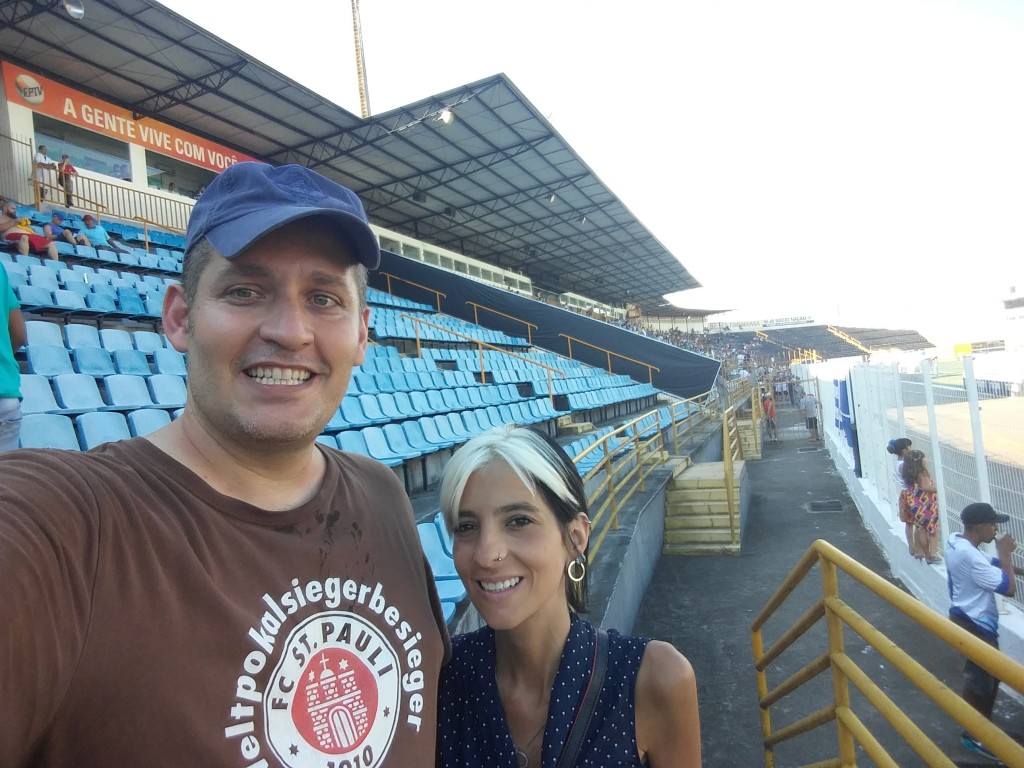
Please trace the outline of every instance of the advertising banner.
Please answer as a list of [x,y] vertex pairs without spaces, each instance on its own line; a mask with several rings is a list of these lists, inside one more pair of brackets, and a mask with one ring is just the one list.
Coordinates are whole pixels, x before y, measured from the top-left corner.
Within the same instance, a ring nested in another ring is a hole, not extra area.
[[2,69],[5,92],[9,102],[20,104],[38,113],[117,139],[142,146],[172,158],[217,172],[237,162],[256,159],[208,140],[148,118],[135,119],[131,112],[6,62],[2,62]]

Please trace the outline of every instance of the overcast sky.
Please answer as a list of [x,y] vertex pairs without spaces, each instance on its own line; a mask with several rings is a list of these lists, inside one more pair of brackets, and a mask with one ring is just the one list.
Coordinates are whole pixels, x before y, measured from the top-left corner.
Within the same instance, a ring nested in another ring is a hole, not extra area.
[[[685,306],[735,306],[743,317],[813,314],[822,323],[917,328],[939,343],[1002,337],[1001,302],[1015,283],[1024,292],[1021,219],[1024,172],[1024,4],[1008,0],[638,0],[624,3],[602,0],[363,0],[360,5],[372,112],[380,112],[503,71],[600,177],[706,288],[672,297]],[[342,0],[249,1],[244,5],[206,0],[160,0],[172,9],[351,112],[359,113],[349,3]]]

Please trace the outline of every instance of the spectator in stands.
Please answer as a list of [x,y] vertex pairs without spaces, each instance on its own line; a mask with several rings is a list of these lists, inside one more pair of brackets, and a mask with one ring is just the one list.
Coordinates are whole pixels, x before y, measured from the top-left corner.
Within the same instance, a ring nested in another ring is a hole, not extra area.
[[927,563],[932,564],[940,562],[942,558],[937,554],[939,537],[938,538],[939,515],[937,488],[924,453],[918,450],[909,450],[905,455],[902,464],[901,473],[909,494],[910,513],[915,527],[914,533],[918,551],[923,553]]
[[[452,660],[442,673],[438,709],[438,766],[542,766],[541,755],[563,755],[560,765],[697,767],[701,761],[699,717],[695,678],[689,662],[669,643],[600,632],[576,614],[585,609],[587,549],[590,533],[585,491],[575,465],[549,436],[517,425],[506,425],[474,437],[455,453],[445,470],[440,491],[440,508],[454,537],[454,562],[471,600],[489,626],[454,639]],[[593,717],[583,718],[576,748],[569,733],[585,691],[594,693]],[[598,671],[593,659],[607,663],[606,670]]]
[[90,214],[86,214],[83,218],[84,228],[80,230],[76,238],[77,243],[83,245],[91,246],[95,248],[105,248],[119,252],[129,252],[130,249],[116,242],[111,240],[108,234],[104,228],[96,222],[95,218]]
[[11,286],[5,269],[0,268],[0,453],[18,448],[19,430],[21,422],[20,394],[20,369],[14,353],[26,342],[26,325],[16,296]]
[[762,400],[762,405],[765,416],[765,420],[766,436],[771,443],[779,443],[776,421],[775,401],[771,393],[766,391],[763,395]]
[[34,157],[35,179],[38,186],[40,198],[44,200],[47,196],[48,188],[54,183],[55,179],[52,173],[56,168],[57,164],[54,160],[50,159],[47,155],[48,150],[46,145],[40,144]]
[[77,175],[77,169],[69,162],[69,154],[63,154],[60,162],[57,166],[57,176],[58,184],[65,190],[65,204],[69,207],[73,207],[73,196],[75,189],[75,178]]
[[0,236],[16,245],[18,252],[23,255],[29,255],[30,249],[40,253],[45,253],[48,258],[55,260],[60,260],[55,244],[47,237],[36,233],[32,226],[31,220],[25,217],[18,217],[16,204],[11,201],[1,201],[2,213],[0,213]]
[[[370,459],[327,448],[314,441],[336,410],[367,344],[366,271],[380,263],[377,242],[356,194],[308,169],[243,161],[220,173],[190,216],[181,284],[168,285],[162,320],[170,344],[188,355],[188,394],[184,414],[167,426],[142,438],[106,444],[90,452],[18,451],[0,456],[0,578],[4,593],[4,628],[0,640],[0,766],[96,767],[146,764],[217,766],[262,764],[289,765],[361,764],[419,766],[435,751],[437,678],[449,647],[445,623],[404,490],[391,470]],[[345,740],[316,728],[314,708],[355,690],[362,713],[345,724]]]
[[63,216],[60,212],[52,211],[51,221],[43,226],[44,235],[49,239],[53,241],[62,240],[71,244],[75,244],[75,238],[71,230],[64,227],[64,220]]
[[911,491],[906,484],[902,471],[904,461],[912,446],[912,441],[907,438],[899,438],[888,441],[887,452],[896,457],[893,470],[900,489],[898,500],[899,520],[905,524],[905,534],[910,554],[918,560],[925,558],[925,552],[918,546],[913,515],[911,508]]
[[176,193],[177,191],[176,185],[174,182],[170,182],[168,186],[167,191],[171,193]]
[[[1008,532],[996,542],[997,558],[989,559],[978,546],[995,540],[999,524],[1009,521],[1009,515],[998,513],[988,503],[971,503],[961,511],[964,533],[954,533],[947,542],[946,563],[951,603],[948,614],[951,621],[998,650],[998,635],[999,615],[994,595],[1015,596],[1015,576],[1024,575],[1024,570],[1013,565],[1012,558],[1017,543]],[[965,658],[963,699],[991,721],[999,680],[969,658]],[[965,730],[961,735],[961,742],[967,749],[993,760],[999,759],[979,741]]]
[[819,441],[817,401],[814,394],[809,391],[803,397],[800,402],[800,406],[804,413],[806,421],[806,426],[809,432],[812,441]]

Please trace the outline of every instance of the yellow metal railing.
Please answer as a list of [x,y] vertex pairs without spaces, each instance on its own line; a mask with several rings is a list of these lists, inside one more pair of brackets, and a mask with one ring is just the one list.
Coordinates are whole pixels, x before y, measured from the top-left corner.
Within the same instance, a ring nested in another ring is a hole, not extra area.
[[739,501],[736,497],[734,485],[735,471],[735,462],[744,459],[736,410],[734,406],[726,409],[722,415],[722,427],[724,478],[729,519],[731,544],[739,544],[738,528],[737,524],[740,510]]
[[[901,710],[845,651],[843,631],[848,626],[913,685],[1008,765],[1024,767],[1024,747],[971,706],[840,598],[838,575],[840,570],[927,631],[969,658],[1019,693],[1024,693],[1024,666],[978,639],[823,540],[815,541],[752,623],[751,629],[766,768],[775,768],[775,748],[783,742],[829,722],[837,723],[838,756],[812,765],[855,768],[858,745],[879,766],[898,765],[853,711],[849,689],[851,683],[921,758],[924,765],[955,768],[954,762]],[[818,710],[782,728],[773,730],[770,708],[827,669],[832,669],[833,700]],[[815,566],[819,566],[823,595],[766,651],[762,631],[766,623]],[[828,649],[770,691],[765,669],[822,618],[826,620]]]
[[535,324],[483,305],[470,301],[465,303],[473,307],[474,323],[480,325],[477,311],[481,309],[525,325],[527,330],[527,341],[532,347],[532,330],[540,327]]
[[440,291],[393,274],[385,272],[380,272],[386,279],[387,289],[387,293],[392,294],[392,279],[397,280],[424,290],[435,295],[435,301],[436,311],[441,313],[441,299],[446,298],[446,294]]
[[607,370],[610,375],[613,372],[612,367],[612,357],[635,363],[648,369],[649,383],[653,383],[653,372],[656,371],[660,372],[660,368],[636,359],[628,357],[604,348],[560,332],[559,336],[565,338],[568,343],[568,352],[567,357],[573,360],[572,345],[574,341],[602,352],[606,353],[607,359]]
[[[588,495],[588,504],[593,532],[588,557],[590,563],[594,562],[604,540],[610,530],[618,530],[618,513],[635,493],[644,491],[644,480],[666,457],[660,413],[656,410],[638,417],[604,435],[573,459],[578,466],[593,455],[600,456],[599,460],[581,476],[585,485],[595,478],[601,479]],[[658,428],[648,437],[642,437],[655,424]]]
[[672,422],[668,427],[674,455],[680,455],[680,445],[683,440],[691,436],[693,432],[707,424],[716,414],[716,405],[712,398],[713,391],[709,391],[700,395],[683,400],[673,401],[669,405]]
[[479,361],[482,383],[486,376],[483,353],[484,348],[492,350],[526,362],[545,370],[548,388],[548,397],[553,402],[554,396],[552,374],[557,374],[565,377],[565,372],[524,356],[501,348],[468,335],[458,332],[439,324],[411,315],[403,314],[399,316],[414,322],[417,357],[422,357],[422,345],[420,331],[420,324],[431,327],[465,340],[477,346],[479,355]]

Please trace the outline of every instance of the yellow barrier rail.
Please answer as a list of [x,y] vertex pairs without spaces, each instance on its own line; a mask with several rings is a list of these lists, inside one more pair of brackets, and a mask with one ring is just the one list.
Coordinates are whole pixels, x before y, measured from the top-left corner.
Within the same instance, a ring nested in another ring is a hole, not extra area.
[[607,357],[607,370],[610,375],[613,372],[612,367],[612,356],[624,360],[635,363],[648,369],[649,383],[653,383],[653,372],[656,371],[660,372],[660,368],[636,359],[628,357],[569,335],[560,333],[559,336],[566,339],[568,343],[568,357],[573,360],[572,347],[573,341],[584,345],[605,353]]
[[672,422],[668,427],[672,441],[673,453],[679,456],[681,440],[691,436],[694,431],[706,425],[711,419],[716,408],[713,398],[713,391],[709,391],[688,399],[673,401],[669,405]]
[[478,346],[481,382],[486,381],[486,376],[483,353],[483,349],[487,348],[526,362],[545,370],[548,388],[548,397],[553,402],[554,396],[552,380],[552,374],[557,374],[565,377],[565,372],[519,354],[501,348],[486,342],[416,316],[403,314],[399,317],[411,320],[414,324],[417,353],[417,357],[422,357],[422,346],[420,332],[420,323],[453,335]]
[[[1024,767],[1024,747],[970,705],[840,598],[838,573],[843,572],[922,627],[1020,693],[1024,693],[1024,666],[978,639],[822,539],[814,542],[751,624],[752,640],[766,768],[775,768],[775,746],[833,720],[837,727],[838,756],[813,764],[856,768],[857,745],[879,766],[898,765],[852,710],[849,686],[854,685],[927,765],[955,768],[953,761],[895,704],[845,651],[843,632],[847,626],[918,689],[1008,765]],[[808,716],[774,731],[770,708],[827,669],[832,671],[833,701]],[[827,650],[770,691],[765,669],[823,617],[827,627]],[[815,566],[819,566],[823,595],[766,650],[762,628]]]
[[[596,478],[601,478],[587,498],[593,532],[587,560],[593,563],[609,531],[618,529],[618,514],[636,492],[643,492],[645,479],[663,460],[666,455],[664,448],[663,431],[659,412],[655,410],[631,420],[598,439],[573,459],[577,467],[593,455],[600,457],[594,465],[581,474],[585,486]],[[655,424],[658,428],[648,437],[642,436]]]
[[[162,226],[157,223],[149,220],[143,217],[133,217],[132,221],[137,221],[141,223],[143,227],[143,235],[146,249],[148,250],[150,246],[149,233],[149,226]],[[183,235],[186,233],[185,230],[180,230],[169,227],[160,227]]]
[[473,307],[474,323],[480,325],[477,311],[481,309],[525,325],[527,329],[527,338],[528,342],[532,347],[532,330],[540,327],[533,323],[480,304],[470,301],[465,303]]
[[733,545],[739,544],[738,521],[740,510],[739,501],[736,497],[734,485],[735,471],[735,462],[743,459],[743,453],[737,416],[735,407],[731,406],[722,413],[722,428],[724,477],[730,529],[730,540]]
[[442,292],[391,273],[382,272],[378,274],[382,274],[386,279],[387,289],[387,293],[392,294],[392,279],[397,280],[424,290],[435,295],[435,301],[436,311],[441,313],[441,299],[448,297]]

